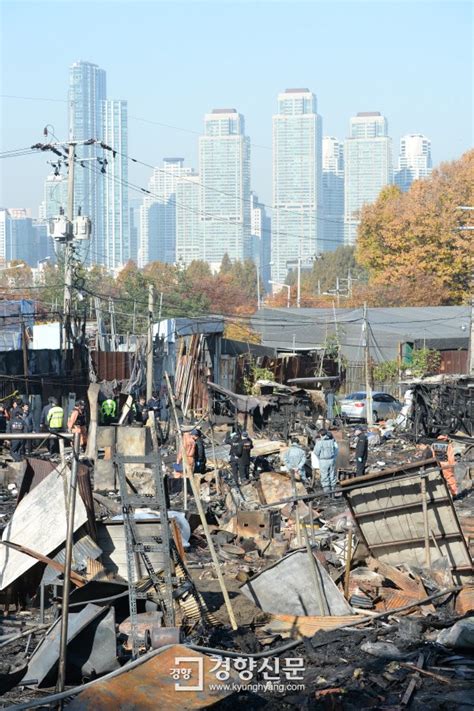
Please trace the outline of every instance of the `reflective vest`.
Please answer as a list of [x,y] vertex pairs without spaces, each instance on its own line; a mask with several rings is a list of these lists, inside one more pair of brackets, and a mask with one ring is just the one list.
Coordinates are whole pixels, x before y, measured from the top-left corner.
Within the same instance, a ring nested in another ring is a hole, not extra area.
[[101,411],[102,409],[102,414],[106,416],[115,416],[116,412],[116,404],[115,400],[111,399],[106,399],[102,404]]
[[64,412],[62,407],[58,406],[53,406],[49,411],[47,415],[47,423],[49,428],[54,429],[61,429],[63,426]]

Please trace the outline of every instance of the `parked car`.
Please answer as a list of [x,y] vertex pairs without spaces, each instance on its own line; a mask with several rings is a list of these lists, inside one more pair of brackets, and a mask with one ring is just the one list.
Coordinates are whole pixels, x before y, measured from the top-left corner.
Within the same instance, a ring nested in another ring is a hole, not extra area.
[[[341,410],[342,417],[347,420],[367,421],[367,403],[365,391],[359,391],[342,397],[339,402]],[[402,404],[395,398],[387,393],[379,392],[372,392],[372,403],[373,417],[374,421],[383,420],[396,417],[402,408]]]

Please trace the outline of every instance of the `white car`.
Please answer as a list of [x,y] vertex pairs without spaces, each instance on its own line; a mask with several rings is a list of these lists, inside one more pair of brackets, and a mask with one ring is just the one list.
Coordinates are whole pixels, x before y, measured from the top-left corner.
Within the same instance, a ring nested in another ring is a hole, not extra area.
[[[342,397],[339,402],[341,410],[342,417],[347,420],[367,421],[367,403],[365,391],[359,391]],[[396,417],[402,408],[402,404],[395,398],[387,393],[379,392],[372,392],[372,403],[373,417],[374,421],[384,420]]]

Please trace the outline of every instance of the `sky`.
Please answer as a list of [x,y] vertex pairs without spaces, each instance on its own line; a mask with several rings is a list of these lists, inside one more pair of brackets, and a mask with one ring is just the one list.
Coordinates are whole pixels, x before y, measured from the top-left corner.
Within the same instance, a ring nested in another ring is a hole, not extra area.
[[[0,0],[1,88],[1,151],[22,148],[43,140],[43,126],[51,124],[58,139],[67,139],[67,110],[68,68],[74,60],[92,61],[107,71],[107,98],[129,100],[129,154],[147,163],[159,166],[164,156],[183,156],[189,166],[197,167],[198,136],[202,131],[204,114],[216,107],[234,107],[246,117],[246,131],[252,141],[252,187],[264,202],[271,204],[271,117],[276,111],[277,93],[288,87],[307,87],[316,93],[324,134],[343,138],[348,135],[350,117],[359,111],[381,111],[388,119],[396,162],[400,137],[406,133],[422,132],[432,140],[433,163],[454,159],[473,146],[473,4],[469,2],[357,2],[233,2],[83,1],[31,2]],[[0,207],[27,207],[35,217],[42,198],[44,180],[50,169],[45,154],[1,160]],[[152,170],[131,166],[129,179],[145,187]]]

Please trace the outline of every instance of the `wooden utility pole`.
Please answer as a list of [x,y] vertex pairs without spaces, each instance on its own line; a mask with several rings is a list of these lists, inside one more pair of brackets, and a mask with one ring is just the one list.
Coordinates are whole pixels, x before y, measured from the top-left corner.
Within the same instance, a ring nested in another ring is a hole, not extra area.
[[148,304],[148,320],[147,343],[147,362],[146,385],[146,395],[147,401],[152,398],[153,386],[153,321],[154,299],[154,288],[152,284],[149,285]]
[[369,426],[373,425],[373,412],[372,389],[371,384],[370,361],[369,328],[367,314],[367,305],[365,301],[364,306],[364,320],[365,342],[364,346],[365,354],[365,372],[366,394],[366,419]]
[[190,469],[186,452],[183,446],[183,439],[181,429],[176,410],[174,394],[171,387],[168,373],[165,371],[164,375],[168,392],[168,396],[176,426],[179,445],[182,452],[183,462],[184,489],[187,489],[187,481],[189,480],[197,509],[206,539],[211,557],[227,611],[232,629],[235,630],[239,627],[236,622],[229,595],[227,590],[215,549],[200,497],[198,486],[195,479],[194,474]]

